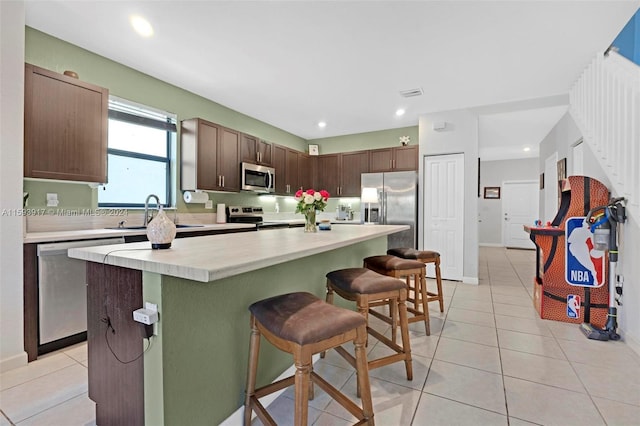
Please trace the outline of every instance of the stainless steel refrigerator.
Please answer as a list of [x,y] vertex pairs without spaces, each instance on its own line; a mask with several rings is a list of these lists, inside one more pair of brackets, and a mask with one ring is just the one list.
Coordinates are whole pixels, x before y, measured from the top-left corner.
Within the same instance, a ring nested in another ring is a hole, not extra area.
[[361,202],[361,221],[365,223],[370,222],[381,224],[409,225],[411,229],[388,235],[388,248],[410,247],[417,248],[418,174],[414,170],[406,172],[368,173],[363,173],[361,177],[361,188],[376,188],[377,196],[377,202],[368,203],[364,201]]

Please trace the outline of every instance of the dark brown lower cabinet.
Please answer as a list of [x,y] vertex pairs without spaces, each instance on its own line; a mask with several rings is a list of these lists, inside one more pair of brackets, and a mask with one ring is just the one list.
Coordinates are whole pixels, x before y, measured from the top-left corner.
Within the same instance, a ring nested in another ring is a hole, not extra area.
[[87,262],[88,360],[89,398],[96,402],[96,424],[101,426],[120,425],[144,425],[144,366],[142,353],[147,346],[143,337],[144,326],[134,321],[131,312],[143,306],[142,287],[142,272],[134,270],[91,262]]
[[24,342],[24,349],[27,354],[29,362],[36,360],[38,356],[38,288],[37,261],[37,244],[23,244],[23,304],[24,330],[23,334]]

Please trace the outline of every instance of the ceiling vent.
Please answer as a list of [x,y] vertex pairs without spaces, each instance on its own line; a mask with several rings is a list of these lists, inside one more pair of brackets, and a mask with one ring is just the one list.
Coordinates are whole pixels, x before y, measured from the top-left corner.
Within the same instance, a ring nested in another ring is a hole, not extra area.
[[413,88],[415,89],[402,90],[399,92],[401,96],[407,98],[411,97],[420,96],[424,93],[422,88]]

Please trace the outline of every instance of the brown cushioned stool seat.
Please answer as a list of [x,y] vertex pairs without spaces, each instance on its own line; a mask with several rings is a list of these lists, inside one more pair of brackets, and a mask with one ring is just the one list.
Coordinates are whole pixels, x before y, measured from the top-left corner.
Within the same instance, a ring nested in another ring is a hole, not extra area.
[[[295,404],[294,425],[307,425],[308,400],[313,397],[312,381],[361,421],[357,424],[374,424],[367,361],[365,348],[367,333],[365,319],[357,313],[328,304],[310,293],[296,292],[273,297],[253,303],[249,308],[251,315],[251,337],[245,403],[245,425],[250,425],[253,410],[264,424],[276,425],[274,421],[258,399],[288,386],[295,385]],[[354,364],[358,379],[358,387],[361,393],[362,409],[338,390],[312,371],[312,355],[341,345],[351,341],[355,344]],[[261,335],[276,347],[293,355],[296,371],[294,375],[258,389],[255,388]]]
[[440,311],[444,313],[444,305],[441,274],[440,263],[440,253],[436,251],[426,250],[417,250],[413,248],[396,248],[387,250],[387,254],[406,259],[412,259],[420,261],[426,264],[433,263],[435,267],[435,271],[437,288],[437,293],[427,291],[427,302],[435,301],[439,302]]
[[[392,255],[380,255],[368,257],[364,259],[364,267],[372,270],[381,274],[397,278],[404,278],[407,290],[407,300],[412,302],[412,306],[408,306],[407,310],[414,315],[408,319],[409,323],[423,321],[425,326],[425,333],[430,336],[430,325],[428,308],[427,304],[426,281],[425,276],[426,268],[424,263],[416,260],[403,259]],[[377,311],[372,311],[373,314],[382,319],[384,315]],[[395,341],[396,337],[392,328],[392,340]],[[390,314],[393,318],[393,310],[390,308]],[[377,305],[384,304],[379,302]],[[413,297],[410,295],[413,291]]]
[[[394,315],[390,317],[381,318],[392,325],[392,330],[396,329],[398,316],[402,340],[402,346],[400,346],[371,327],[367,327],[368,334],[372,336],[393,350],[394,354],[382,357],[368,362],[369,369],[380,367],[399,361],[404,361],[408,381],[412,379],[412,365],[408,326],[406,302],[406,285],[403,281],[383,275],[366,268],[348,268],[330,272],[326,275],[327,279],[327,295],[326,299],[328,303],[333,303],[334,292],[347,300],[356,302],[358,312],[367,320],[369,313],[375,313],[370,308],[373,303],[380,302],[389,303]],[[354,357],[341,347],[335,347],[336,351],[352,365],[356,365]],[[325,357],[323,352],[320,357]],[[399,314],[395,315],[396,309]]]

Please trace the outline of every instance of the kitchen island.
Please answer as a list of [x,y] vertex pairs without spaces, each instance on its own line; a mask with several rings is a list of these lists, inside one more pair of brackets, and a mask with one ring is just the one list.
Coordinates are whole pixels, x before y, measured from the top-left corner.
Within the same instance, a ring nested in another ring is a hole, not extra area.
[[[242,406],[250,330],[248,306],[256,300],[293,291],[308,291],[324,299],[326,273],[335,269],[361,266],[363,257],[386,253],[388,235],[408,228],[404,226],[370,225],[344,225],[329,231],[305,234],[300,228],[280,229],[271,231],[220,235],[174,240],[171,249],[151,251],[149,242],[75,249],[69,250],[69,256],[88,261],[88,313],[89,397],[96,402],[96,424],[201,425],[218,424]],[[260,359],[258,385],[272,381],[292,364],[291,356],[264,344]],[[144,326],[133,321],[131,312],[142,307],[144,302],[157,303],[160,319],[149,347],[143,338]]]

